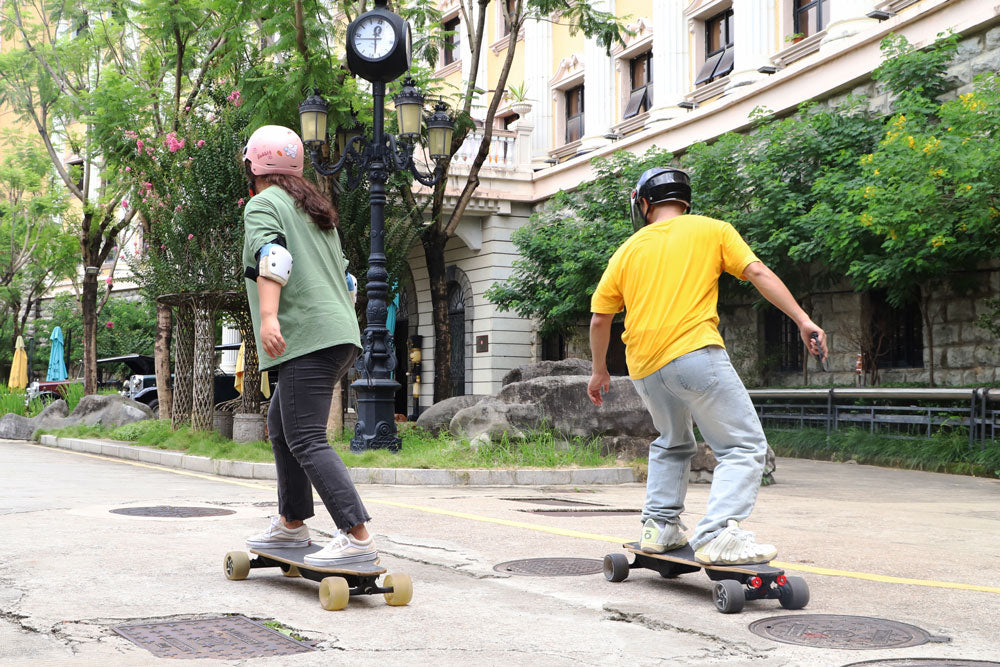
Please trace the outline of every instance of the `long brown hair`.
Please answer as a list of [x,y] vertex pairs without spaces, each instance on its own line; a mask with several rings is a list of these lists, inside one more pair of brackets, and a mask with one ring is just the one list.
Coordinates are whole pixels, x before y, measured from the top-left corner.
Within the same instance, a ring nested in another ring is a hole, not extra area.
[[327,231],[339,227],[339,216],[336,210],[312,182],[302,177],[288,174],[263,174],[253,176],[261,183],[279,187],[290,195],[300,209],[307,213],[312,220],[320,229]]

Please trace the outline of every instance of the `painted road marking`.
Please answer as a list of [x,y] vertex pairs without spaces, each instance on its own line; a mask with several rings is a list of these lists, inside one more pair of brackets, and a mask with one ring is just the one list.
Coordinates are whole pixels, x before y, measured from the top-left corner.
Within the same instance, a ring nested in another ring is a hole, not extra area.
[[[584,532],[443,509],[379,499],[368,499],[366,503],[391,507],[534,531],[567,537],[612,543],[620,545],[631,540],[624,538]],[[791,562],[771,561],[775,567],[826,576],[850,578],[883,583],[972,591],[1000,594],[1000,587],[995,587],[943,581],[918,579],[825,568]],[[274,491],[275,487],[263,484],[243,481],[226,477],[202,474],[134,461],[41,445],[32,445],[71,454],[202,479],[269,491]]]

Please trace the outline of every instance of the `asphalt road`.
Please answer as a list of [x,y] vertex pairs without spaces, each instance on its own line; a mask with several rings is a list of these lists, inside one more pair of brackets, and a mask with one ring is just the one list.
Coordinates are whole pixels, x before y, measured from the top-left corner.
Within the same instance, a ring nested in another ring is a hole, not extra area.
[[[388,607],[379,596],[352,599],[346,611],[328,612],[319,607],[315,582],[282,577],[277,570],[255,570],[246,581],[227,581],[222,572],[224,553],[243,549],[243,538],[266,527],[268,513],[275,513],[273,484],[210,476],[53,449],[17,441],[0,441],[0,665],[123,665],[178,664],[159,659],[110,630],[119,625],[235,614],[277,623],[316,643],[321,651],[241,662],[254,665],[375,664],[634,665],[840,665],[875,659],[928,657],[1000,661],[995,627],[1000,601],[1000,481],[811,461],[779,460],[776,485],[761,489],[757,509],[746,527],[778,545],[782,566],[808,580],[812,599],[806,610],[786,611],[774,601],[748,602],[743,614],[720,615],[711,602],[711,582],[700,572],[667,581],[651,571],[635,570],[624,583],[608,583],[603,576],[527,577],[497,573],[492,566],[511,559],[551,557],[600,558],[639,534],[638,515],[555,516],[534,511],[556,507],[527,501],[554,497],[595,504],[598,509],[639,510],[643,486],[474,488],[363,486],[360,490],[374,518],[371,526],[388,572],[405,572],[413,578],[414,598],[407,607]],[[952,641],[898,649],[844,650],[782,644],[750,633],[747,625],[763,617],[844,613],[909,623]],[[143,518],[111,513],[112,509],[156,505],[225,508],[235,513],[205,518]],[[700,517],[709,487],[691,485],[685,522],[692,527]],[[311,520],[315,538],[333,529],[329,517]]]

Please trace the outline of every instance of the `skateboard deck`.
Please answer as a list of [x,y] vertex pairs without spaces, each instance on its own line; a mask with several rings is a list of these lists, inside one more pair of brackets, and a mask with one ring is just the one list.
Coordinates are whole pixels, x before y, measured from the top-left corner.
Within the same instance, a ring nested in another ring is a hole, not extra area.
[[379,566],[378,560],[362,563],[355,563],[347,564],[336,567],[325,567],[308,564],[304,561],[305,556],[320,551],[324,546],[320,544],[313,544],[307,547],[295,548],[249,548],[250,553],[296,567],[300,573],[304,570],[325,575],[343,575],[376,576],[387,573],[386,569]]
[[694,550],[688,545],[660,554],[643,552],[636,541],[623,544],[625,551],[634,555],[634,560],[630,564],[625,553],[607,554],[604,559],[604,574],[609,581],[620,582],[627,578],[631,569],[648,569],[656,571],[665,578],[672,578],[687,573],[703,570],[714,583],[712,597],[717,609],[723,613],[736,613],[742,610],[747,600],[760,599],[778,599],[781,606],[791,610],[805,607],[809,599],[808,585],[801,577],[785,575],[783,570],[769,564],[717,565],[701,563],[695,559]]
[[[346,607],[351,596],[383,594],[389,606],[405,606],[412,598],[412,581],[407,574],[386,574],[387,570],[379,565],[378,561],[345,564],[335,567],[324,567],[306,563],[304,559],[306,555],[317,552],[324,547],[320,544],[314,544],[307,547],[295,548],[257,548],[248,550],[255,558],[244,552],[228,552],[224,560],[224,573],[229,580],[245,580],[251,569],[266,568],[279,568],[286,577],[303,577],[320,583],[319,595],[321,606],[328,610],[338,610]],[[385,574],[381,586],[377,578]]]

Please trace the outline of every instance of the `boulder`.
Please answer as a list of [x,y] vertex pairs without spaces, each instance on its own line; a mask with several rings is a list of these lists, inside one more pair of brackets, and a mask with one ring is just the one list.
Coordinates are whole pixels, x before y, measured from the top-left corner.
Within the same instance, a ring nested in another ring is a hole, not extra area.
[[154,417],[153,412],[148,406],[128,398],[115,394],[107,395],[88,395],[83,397],[67,420],[68,424],[83,424],[89,426],[101,425],[112,428]]
[[59,399],[49,404],[37,416],[30,418],[11,413],[0,418],[0,438],[24,440],[29,440],[37,429],[61,428],[67,424],[68,407],[65,400]]
[[450,423],[457,412],[473,405],[488,397],[480,395],[467,395],[449,398],[438,402],[429,407],[421,413],[416,422],[417,427],[435,435],[448,430]]
[[590,361],[577,358],[570,358],[558,361],[543,361],[522,366],[508,372],[502,379],[503,386],[516,382],[519,382],[545,376],[590,376],[592,371],[592,365]]

